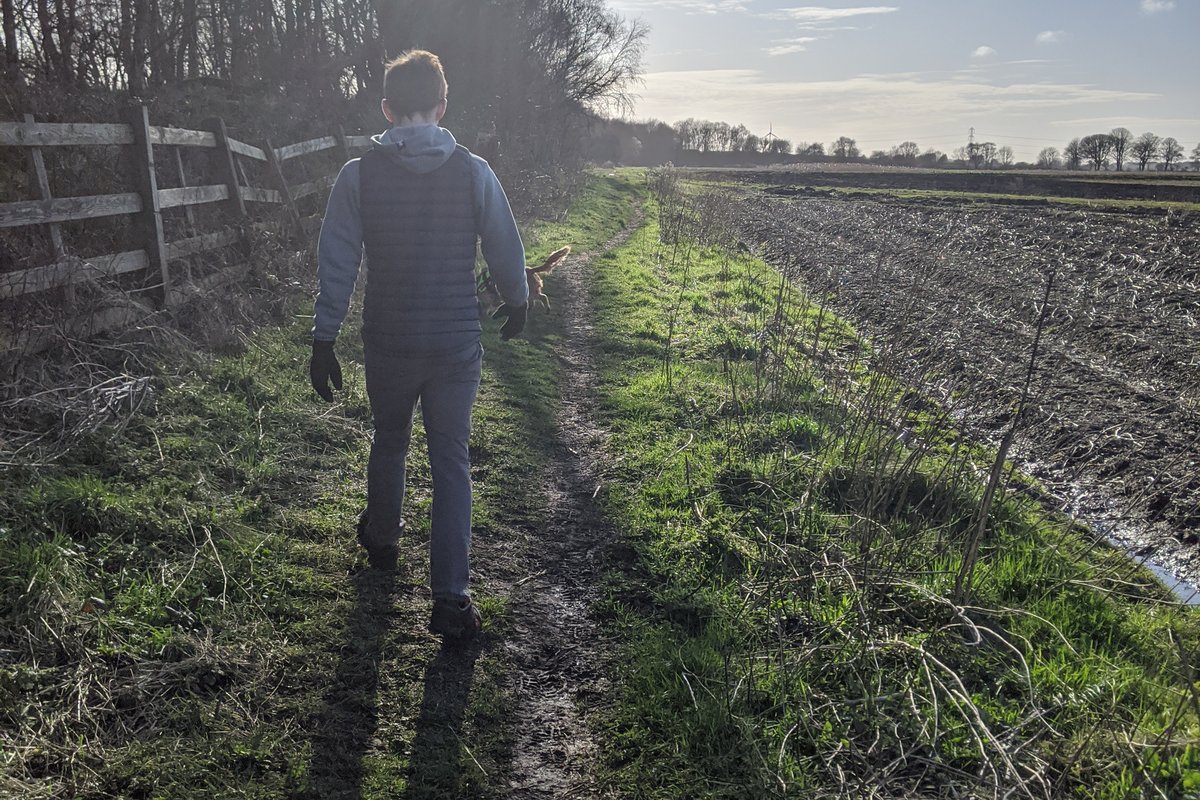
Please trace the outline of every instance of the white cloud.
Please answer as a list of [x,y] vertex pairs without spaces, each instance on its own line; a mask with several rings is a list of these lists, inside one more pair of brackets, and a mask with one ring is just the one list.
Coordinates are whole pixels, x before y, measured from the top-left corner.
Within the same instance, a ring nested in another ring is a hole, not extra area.
[[1091,117],[1054,120],[1048,124],[1054,127],[1085,128],[1095,128],[1101,130],[1107,130],[1118,126],[1140,131],[1145,130],[1170,130],[1176,128],[1200,129],[1200,118],[1116,115],[1104,117]]
[[791,39],[777,40],[772,44],[776,45],[765,50],[768,55],[773,57],[787,55],[805,51],[807,44],[818,40],[819,37],[800,37]]
[[1176,5],[1175,0],[1141,0],[1140,6],[1143,13],[1148,14],[1153,14],[1166,11],[1170,11],[1174,9]]
[[1063,37],[1064,32],[1059,30],[1049,30],[1038,33],[1035,39],[1037,44],[1055,44],[1061,42]]
[[743,12],[747,10],[746,0],[620,0],[614,4],[618,12],[634,12],[649,8],[661,9],[668,8],[691,14],[713,15],[722,13]]
[[971,54],[973,58],[987,58],[997,55],[997,51],[993,48],[984,44],[983,46],[977,47]]
[[772,18],[793,20],[803,22],[825,22],[859,16],[885,14],[897,12],[899,7],[880,6],[841,8],[834,8],[814,6],[784,8],[767,15]]
[[1159,94],[1104,89],[1078,84],[1028,83],[993,85],[973,77],[924,81],[907,74],[858,76],[850,79],[825,81],[798,81],[770,80],[761,71],[746,69],[653,72],[646,74],[639,105],[658,117],[671,120],[693,117],[747,121],[766,113],[803,109],[805,116],[826,118],[841,125],[864,119],[874,123],[892,116],[941,120],[967,118],[980,113],[1012,114],[1102,103],[1133,103],[1161,98]]

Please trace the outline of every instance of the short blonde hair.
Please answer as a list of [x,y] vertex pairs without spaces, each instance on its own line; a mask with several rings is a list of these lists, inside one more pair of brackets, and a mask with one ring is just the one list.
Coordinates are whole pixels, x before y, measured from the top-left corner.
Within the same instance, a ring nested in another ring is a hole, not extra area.
[[448,86],[440,59],[429,51],[415,49],[406,51],[386,63],[384,82],[384,95],[393,114],[399,118],[430,111],[446,98]]

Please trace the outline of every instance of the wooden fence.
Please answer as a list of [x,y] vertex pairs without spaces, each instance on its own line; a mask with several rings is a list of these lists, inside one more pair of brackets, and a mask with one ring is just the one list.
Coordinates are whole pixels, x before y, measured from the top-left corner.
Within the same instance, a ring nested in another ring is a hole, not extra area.
[[[141,273],[155,307],[169,308],[184,300],[183,281],[172,272],[177,262],[241,243],[256,221],[247,204],[271,204],[284,207],[293,225],[300,227],[299,200],[328,190],[336,173],[293,184],[286,178],[288,162],[309,155],[339,148],[344,159],[371,144],[368,136],[347,136],[341,129],[331,135],[274,148],[268,140],[257,146],[229,137],[222,119],[208,120],[203,131],[151,125],[146,107],[133,108],[124,124],[38,123],[28,114],[23,122],[0,122],[0,146],[26,148],[31,178],[40,200],[0,203],[0,228],[47,225],[53,262],[39,266],[0,273],[0,304],[11,302],[13,298],[63,287],[69,294],[78,283]],[[136,176],[134,192],[54,198],[42,149],[50,147],[84,147],[99,145],[131,147]],[[128,250],[83,258],[72,256],[70,242],[64,240],[62,223],[83,220],[98,220],[121,215],[131,216],[136,234]],[[208,170],[196,185],[188,182],[181,151],[203,147],[215,153],[216,170]],[[202,231],[192,209],[210,204],[223,204],[225,224],[214,230]],[[169,241],[164,234],[163,211],[181,207],[187,219],[181,227],[189,235]],[[272,186],[252,186],[247,179],[244,159],[264,167]],[[158,188],[158,176],[171,169],[176,188]],[[225,273],[243,266],[236,263],[220,271]],[[209,283],[219,282],[220,274],[209,275]]]

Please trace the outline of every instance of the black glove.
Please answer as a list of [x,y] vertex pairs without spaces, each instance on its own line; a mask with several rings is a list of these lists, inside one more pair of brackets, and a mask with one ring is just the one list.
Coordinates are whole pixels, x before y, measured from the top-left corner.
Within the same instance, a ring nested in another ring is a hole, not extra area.
[[343,386],[341,368],[334,351],[334,342],[314,340],[312,344],[312,356],[310,364],[310,376],[313,389],[321,397],[328,402],[333,402],[333,396],[329,385],[331,381],[334,388],[341,390]]
[[520,334],[526,324],[528,309],[528,303],[517,306],[506,304],[502,305],[493,313],[492,318],[507,317],[507,321],[503,325],[500,331],[502,340],[506,341]]

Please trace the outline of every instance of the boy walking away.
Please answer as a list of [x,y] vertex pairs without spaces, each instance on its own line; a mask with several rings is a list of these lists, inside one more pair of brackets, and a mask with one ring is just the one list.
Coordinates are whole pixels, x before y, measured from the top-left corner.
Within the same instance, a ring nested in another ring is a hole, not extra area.
[[528,291],[524,271],[524,250],[506,195],[487,162],[464,149],[439,123],[447,109],[447,85],[440,59],[428,51],[412,50],[387,63],[382,111],[391,126],[367,154],[344,165],[331,191],[319,241],[319,293],[316,301],[310,374],[314,390],[328,402],[343,383],[333,345],[346,313],[361,261],[367,265],[362,330],[366,382],[375,428],[368,468],[368,501],[358,523],[358,538],[373,568],[394,569],[403,523],[406,460],[415,406],[420,399],[433,480],[430,558],[433,609],[429,630],[450,637],[469,637],[480,631],[482,622],[468,590],[472,500],[468,446],[472,409],[481,375],[480,315],[474,267],[477,239],[505,305],[495,315],[508,317],[500,332],[505,341],[520,333],[526,321]]

